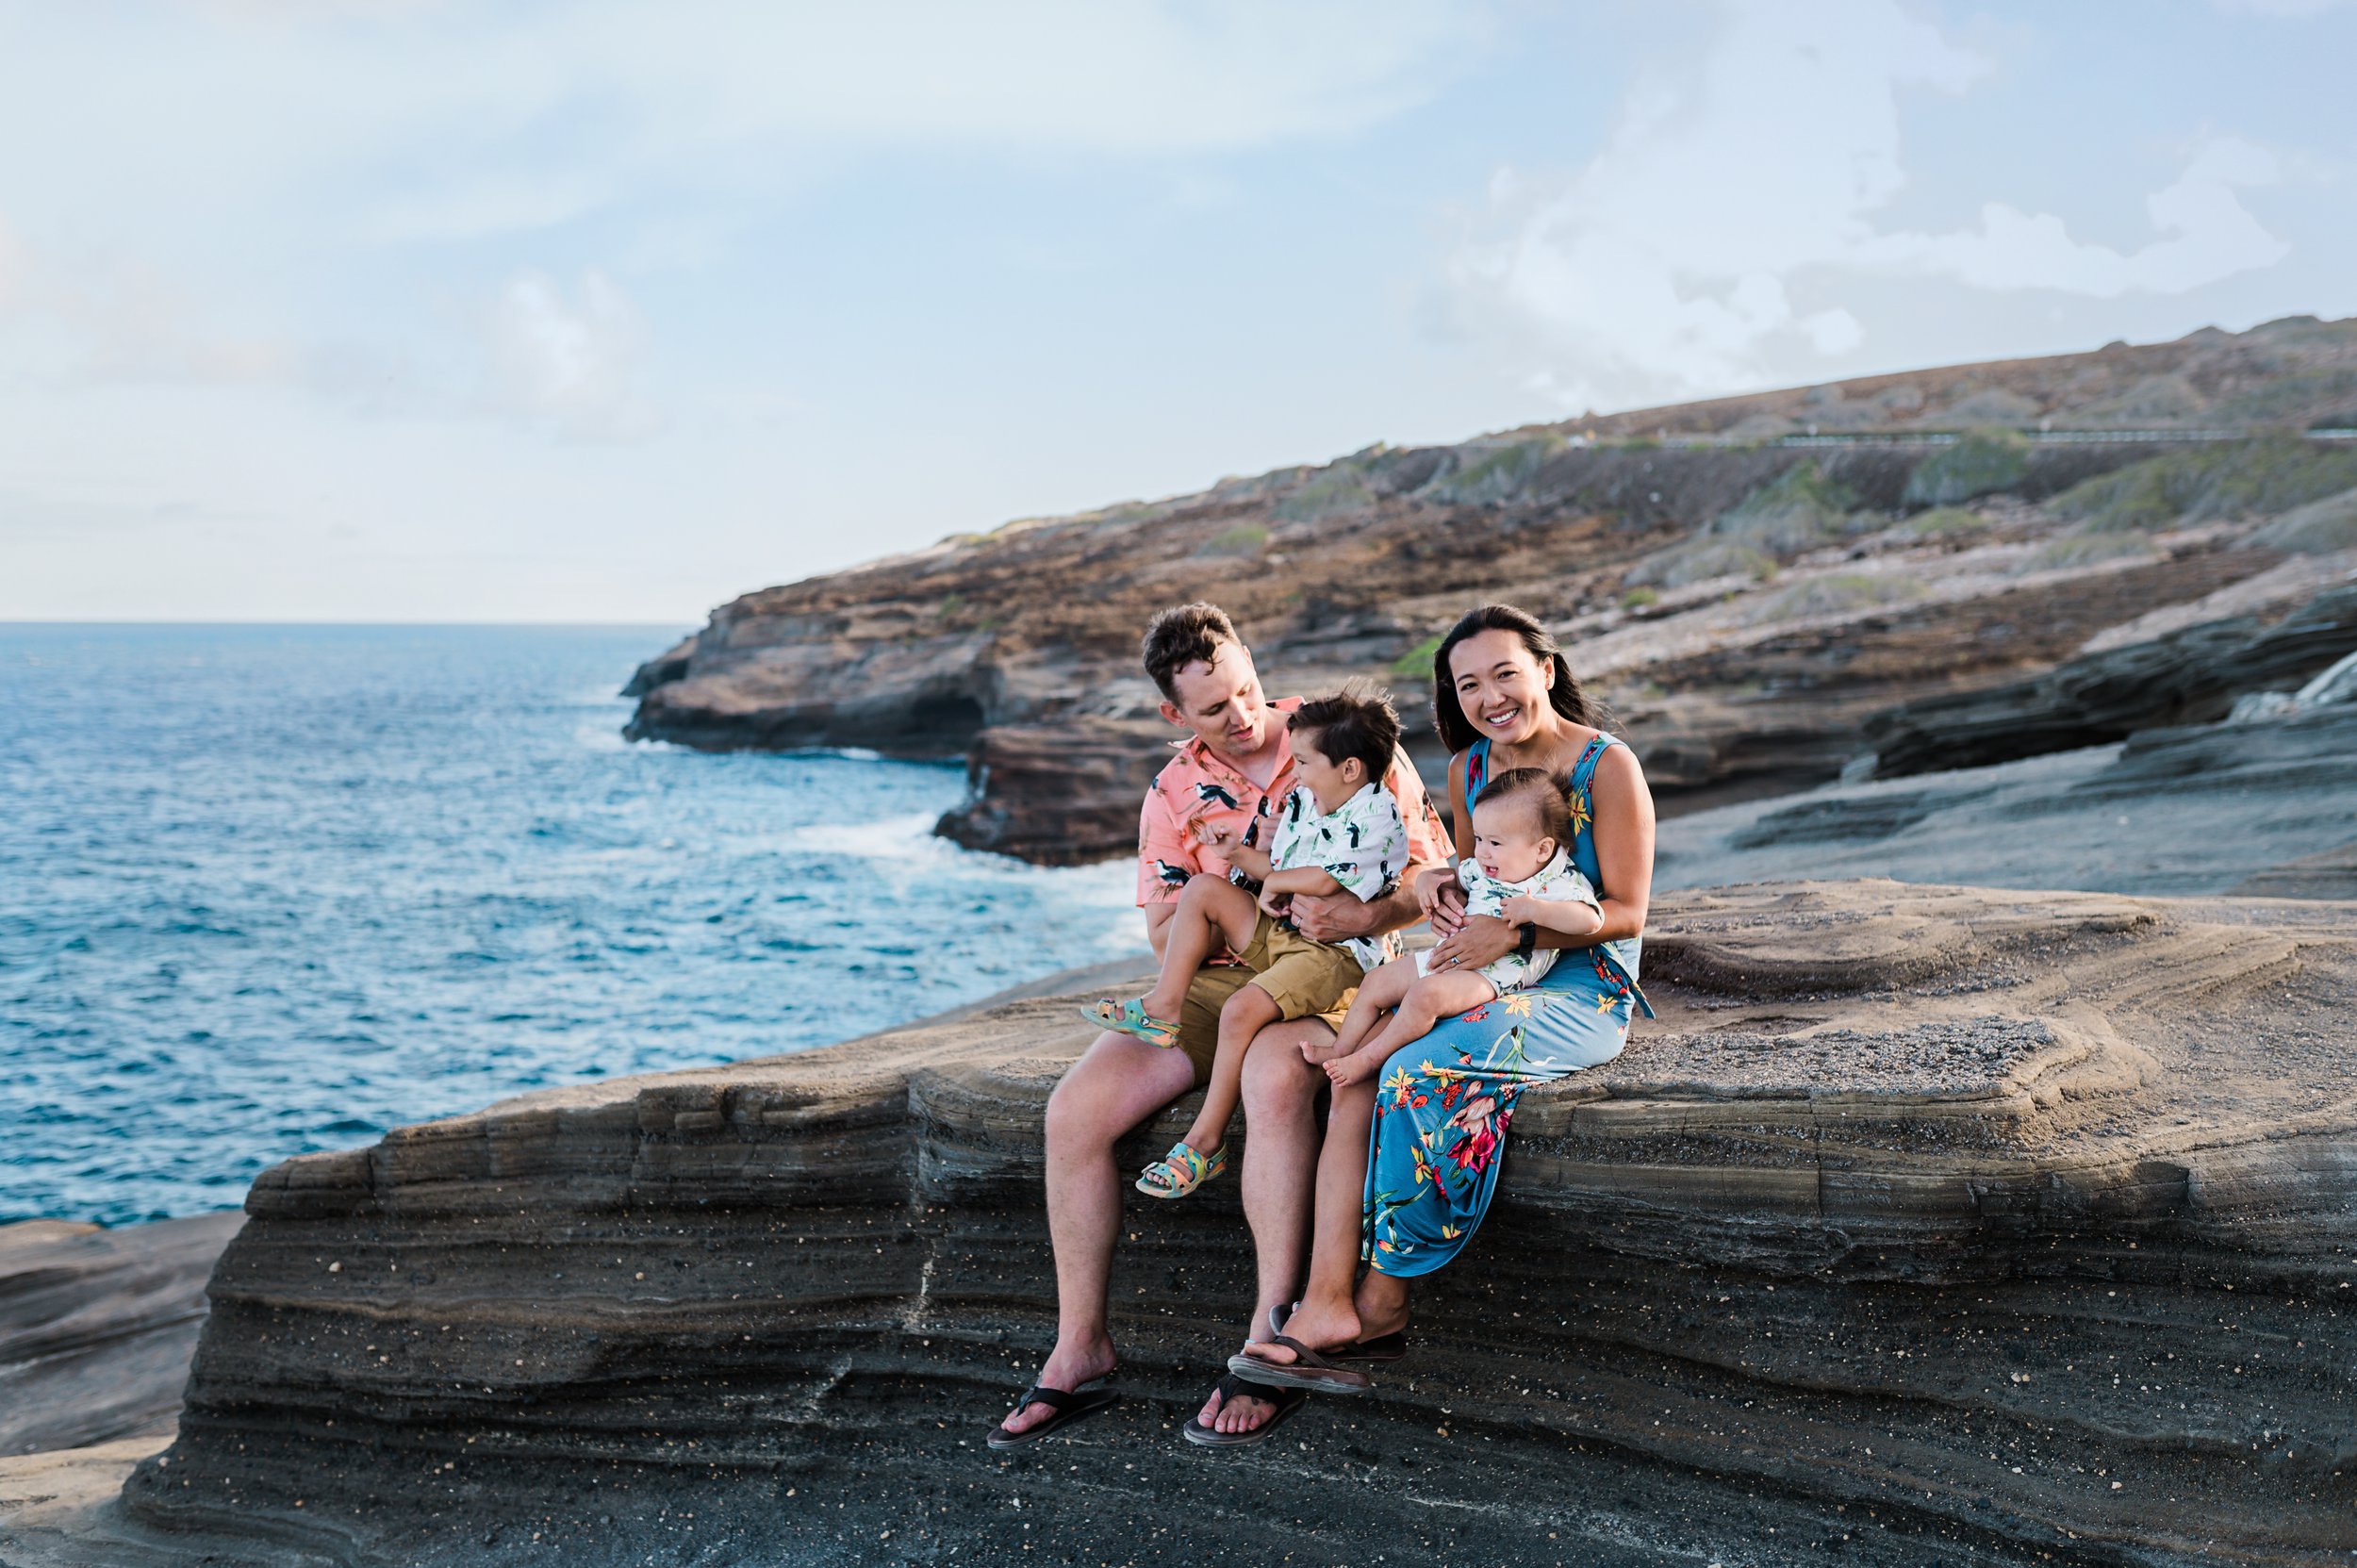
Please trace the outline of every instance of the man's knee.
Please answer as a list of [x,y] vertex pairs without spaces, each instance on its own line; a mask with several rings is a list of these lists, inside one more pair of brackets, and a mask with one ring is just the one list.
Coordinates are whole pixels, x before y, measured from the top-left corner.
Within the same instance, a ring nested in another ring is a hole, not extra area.
[[1322,1024],[1307,1019],[1261,1032],[1244,1061],[1241,1086],[1248,1124],[1256,1110],[1261,1114],[1295,1112],[1307,1107],[1326,1081],[1325,1075],[1307,1062],[1300,1052],[1304,1039],[1329,1034]]
[[1122,1130],[1112,1126],[1112,1109],[1101,1081],[1109,1066],[1093,1049],[1068,1070],[1050,1094],[1044,1119],[1044,1138],[1051,1159],[1116,1142]]

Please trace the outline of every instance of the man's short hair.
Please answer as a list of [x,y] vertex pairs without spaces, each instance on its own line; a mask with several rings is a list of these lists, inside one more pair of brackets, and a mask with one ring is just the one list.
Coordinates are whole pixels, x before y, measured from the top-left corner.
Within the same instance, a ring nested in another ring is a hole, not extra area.
[[1553,838],[1560,850],[1571,848],[1572,833],[1567,795],[1562,781],[1543,768],[1519,767],[1501,772],[1491,780],[1473,801],[1475,806],[1520,800],[1535,815],[1541,836]]
[[1226,612],[1210,602],[1196,602],[1162,610],[1150,620],[1143,640],[1143,657],[1146,669],[1166,700],[1178,701],[1173,683],[1178,672],[1194,663],[1212,663],[1222,643],[1241,645],[1241,640]]
[[1337,765],[1352,757],[1361,761],[1369,783],[1380,782],[1392,765],[1400,736],[1400,725],[1393,705],[1382,697],[1343,693],[1302,702],[1288,718],[1288,729],[1310,743],[1329,761]]

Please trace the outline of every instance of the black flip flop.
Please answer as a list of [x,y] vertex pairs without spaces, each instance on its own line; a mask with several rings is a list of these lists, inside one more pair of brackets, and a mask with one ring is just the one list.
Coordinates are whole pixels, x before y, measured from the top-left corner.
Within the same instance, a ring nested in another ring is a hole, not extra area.
[[[1346,1347],[1327,1352],[1327,1360],[1356,1365],[1388,1364],[1404,1359],[1407,1349],[1405,1331],[1400,1330],[1358,1342]],[[1281,1334],[1284,1324],[1300,1306],[1295,1302],[1289,1307],[1272,1306],[1267,1314],[1272,1335]]]
[[1240,1395],[1267,1401],[1276,1407],[1268,1419],[1247,1432],[1227,1433],[1203,1425],[1199,1417],[1192,1418],[1181,1431],[1188,1443],[1206,1447],[1229,1447],[1252,1444],[1268,1437],[1274,1429],[1308,1401],[1307,1390],[1286,1389],[1273,1393],[1233,1376],[1224,1377],[1216,1386],[1223,1412],[1231,1399]]
[[986,1441],[992,1449],[1013,1448],[1044,1438],[1065,1425],[1114,1404],[1119,1394],[1108,1388],[1070,1392],[1035,1385],[1027,1391],[1011,1414],[1019,1414],[1033,1404],[1046,1404],[1056,1412],[1049,1420],[1017,1434],[1007,1430],[1002,1422],[994,1426]]
[[1254,1356],[1249,1350],[1228,1358],[1229,1372],[1246,1380],[1275,1387],[1352,1395],[1364,1393],[1373,1386],[1366,1375],[1337,1363],[1290,1337],[1278,1334],[1271,1342],[1294,1353],[1295,1361],[1280,1364]]

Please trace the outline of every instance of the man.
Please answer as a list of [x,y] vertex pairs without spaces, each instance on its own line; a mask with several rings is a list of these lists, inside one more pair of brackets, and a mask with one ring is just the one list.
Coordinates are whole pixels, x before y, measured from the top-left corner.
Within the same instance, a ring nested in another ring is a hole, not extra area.
[[[1024,1435],[1090,1408],[1070,1394],[1115,1370],[1116,1354],[1107,1328],[1108,1281],[1126,1178],[1114,1164],[1114,1145],[1127,1132],[1204,1081],[1214,1053],[1220,1006],[1252,976],[1239,966],[1208,966],[1190,985],[1176,1048],[1162,1048],[1119,1032],[1101,1033],[1053,1091],[1046,1116],[1047,1198],[1059,1296],[1059,1336],[1036,1384],[1065,1398],[1029,1401],[1005,1419],[997,1441]],[[1145,635],[1144,660],[1162,697],[1162,717],[1191,733],[1148,789],[1141,814],[1138,897],[1157,955],[1179,892],[1194,873],[1227,871],[1213,841],[1219,829],[1237,836],[1264,806],[1272,812],[1296,784],[1285,714],[1298,700],[1267,701],[1250,656],[1223,611],[1195,602],[1158,614]],[[1347,996],[1332,1015],[1276,1024],[1256,1036],[1245,1061],[1242,1096],[1248,1137],[1239,1187],[1258,1262],[1253,1325],[1263,1325],[1270,1307],[1292,1302],[1301,1279],[1321,1136],[1315,1104],[1327,1077],[1305,1062],[1302,1046],[1330,1038]],[[1294,925],[1316,941],[1335,941],[1400,928],[1420,916],[1412,889],[1418,871],[1448,861],[1449,843],[1410,761],[1400,753],[1384,778],[1409,828],[1411,863],[1394,891],[1369,904],[1344,894],[1292,900]],[[1277,1411],[1275,1391],[1242,1389],[1211,1396],[1198,1416],[1205,1428],[1236,1437],[1262,1429]]]

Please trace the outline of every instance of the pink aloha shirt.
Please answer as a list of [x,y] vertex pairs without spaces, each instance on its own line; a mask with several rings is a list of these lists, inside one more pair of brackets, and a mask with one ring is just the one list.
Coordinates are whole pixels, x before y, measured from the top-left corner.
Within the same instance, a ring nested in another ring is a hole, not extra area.
[[[1178,744],[1146,793],[1140,821],[1137,903],[1141,908],[1175,901],[1194,874],[1227,875],[1227,859],[1196,837],[1196,823],[1221,828],[1239,839],[1256,817],[1269,817],[1299,784],[1289,734],[1280,733],[1280,762],[1266,789],[1260,788],[1195,735]],[[1411,866],[1446,865],[1454,848],[1410,759],[1401,750],[1381,781],[1397,804],[1408,834]],[[1279,715],[1291,713],[1302,698],[1274,699],[1269,707]],[[1258,840],[1265,847],[1270,833],[1264,828]]]

